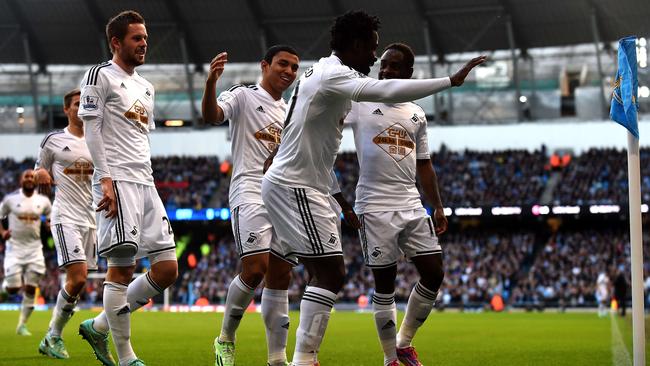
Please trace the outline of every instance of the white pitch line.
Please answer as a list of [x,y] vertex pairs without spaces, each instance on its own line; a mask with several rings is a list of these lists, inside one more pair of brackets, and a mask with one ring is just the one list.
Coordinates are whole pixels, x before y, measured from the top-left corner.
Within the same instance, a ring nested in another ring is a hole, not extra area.
[[615,313],[610,313],[611,325],[611,340],[612,362],[612,366],[632,366],[632,362],[631,357],[624,342],[618,326]]

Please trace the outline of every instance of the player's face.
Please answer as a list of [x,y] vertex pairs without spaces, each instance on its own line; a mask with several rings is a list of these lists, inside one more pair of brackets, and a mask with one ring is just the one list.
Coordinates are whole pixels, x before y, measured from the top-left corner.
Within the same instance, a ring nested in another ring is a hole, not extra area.
[[119,46],[116,51],[121,60],[126,64],[135,67],[144,64],[147,47],[147,40],[148,36],[145,25],[137,23],[135,24],[129,24],[127,32],[123,40],[118,40],[117,42]]
[[378,47],[378,34],[375,30],[370,40],[365,41],[361,40],[358,41],[355,47],[356,60],[354,61],[355,65],[351,65],[354,69],[366,75],[370,74],[370,68],[373,66],[377,59],[376,55],[376,51]]
[[74,95],[71,100],[69,107],[64,107],[64,112],[68,119],[69,123],[73,123],[79,126],[81,126],[83,122],[78,116],[78,111],[80,103],[80,95]]
[[281,51],[274,56],[270,65],[266,61],[262,61],[263,78],[267,80],[273,89],[283,93],[295,80],[299,66],[299,58],[295,55],[285,51]]
[[34,177],[34,171],[30,169],[29,169],[25,171],[24,171],[21,177],[20,183],[23,190],[31,191],[34,190],[35,186]]
[[388,49],[382,56],[380,62],[380,68],[378,76],[380,80],[383,79],[407,79],[411,77],[412,73],[412,67],[411,67],[405,63],[405,58],[402,52],[394,49]]

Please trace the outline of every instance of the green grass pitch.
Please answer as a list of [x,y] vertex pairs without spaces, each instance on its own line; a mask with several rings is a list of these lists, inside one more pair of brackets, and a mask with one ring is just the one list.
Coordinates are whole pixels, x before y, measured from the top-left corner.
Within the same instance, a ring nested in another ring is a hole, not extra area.
[[[476,313],[434,312],[417,334],[414,342],[424,365],[502,365],[612,365],[611,324],[610,318],[599,318],[593,313],[557,313],[550,311],[543,313]],[[132,341],[137,355],[149,365],[214,365],[212,343],[220,326],[222,314],[206,313],[183,313],[137,312],[132,317]],[[33,337],[19,337],[14,333],[18,312],[3,310],[0,314],[0,365],[99,365],[88,347],[77,334],[78,322],[95,315],[88,311],[81,311],[74,316],[64,331],[64,336],[71,358],[67,360],[54,360],[38,354],[38,344],[48,325],[50,313],[42,311],[34,313],[28,324]],[[319,358],[323,366],[354,365],[366,365],[381,366],[383,359],[370,313],[336,312],[332,315]],[[260,314],[246,314],[238,331],[237,364],[243,366],[264,366],[266,361],[265,334]],[[617,320],[624,341],[631,353],[631,325],[629,316],[623,320]],[[289,342],[289,358],[293,350],[298,313],[293,311]]]

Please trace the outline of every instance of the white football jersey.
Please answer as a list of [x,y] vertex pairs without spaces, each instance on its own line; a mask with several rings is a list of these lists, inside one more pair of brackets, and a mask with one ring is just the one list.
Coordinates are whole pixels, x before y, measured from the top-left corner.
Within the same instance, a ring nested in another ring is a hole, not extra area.
[[[90,123],[102,123],[101,131],[105,150],[105,154],[111,178],[115,180],[128,181],[148,185],[154,185],[151,165],[149,131],[155,128],[154,119],[154,89],[152,85],[135,71],[131,76],[117,65],[111,62],[107,62],[93,67],[85,73],[81,83],[80,107],[78,114],[79,118],[88,117],[97,117]],[[94,184],[99,184],[99,179],[96,169],[93,180]]]
[[19,256],[42,255],[42,246],[40,233],[41,229],[41,215],[49,216],[51,212],[51,204],[48,198],[35,192],[29,197],[25,196],[21,189],[6,195],[0,204],[0,218],[8,217],[8,227],[11,231],[11,237],[7,242],[7,250]]
[[356,100],[363,87],[371,80],[364,75],[344,65],[338,57],[332,54],[329,58],[322,58],[302,75],[295,87],[289,107],[280,147],[272,165],[265,177],[276,184],[292,187],[308,187],[316,189],[328,195],[332,184],[330,174],[339,148],[342,135],[342,121],[351,108],[351,100]]
[[282,99],[276,100],[263,88],[259,85],[252,85],[247,87],[243,85],[236,85],[221,93],[217,100],[218,104],[223,110],[225,119],[230,121],[229,127],[232,138],[231,151],[233,166],[233,171],[230,185],[229,198],[231,209],[246,203],[263,204],[261,196],[261,184],[263,176],[263,166],[266,159],[280,142],[280,138],[283,127],[286,108],[286,102]]
[[39,156],[35,168],[42,168],[50,172],[56,186],[55,199],[52,207],[51,224],[72,224],[95,228],[95,214],[92,206],[91,183],[93,171],[92,159],[88,150],[84,137],[78,137],[70,133],[67,128],[52,132],[46,136],[40,146]]
[[416,184],[416,159],[429,159],[427,136],[427,122],[425,114],[421,107],[413,103],[386,104],[382,103],[363,102],[353,104],[352,109],[344,122],[353,128],[357,154],[360,167],[359,180],[357,184],[355,209],[357,213],[405,210],[421,208],[422,204]]

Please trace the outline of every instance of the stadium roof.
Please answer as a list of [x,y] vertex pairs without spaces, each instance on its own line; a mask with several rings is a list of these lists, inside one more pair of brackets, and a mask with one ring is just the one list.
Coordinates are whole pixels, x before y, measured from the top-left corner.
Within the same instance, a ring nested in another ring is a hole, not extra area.
[[266,45],[286,43],[296,47],[304,59],[315,59],[329,52],[329,27],[335,16],[351,9],[362,9],[381,18],[380,45],[400,40],[411,45],[418,54],[427,54],[426,39],[430,39],[431,49],[441,61],[446,54],[470,51],[487,51],[510,48],[507,24],[511,23],[514,45],[524,51],[529,48],[567,45],[594,42],[594,28],[602,41],[613,41],[627,35],[650,35],[650,1],[646,0],[407,0],[396,1],[374,0],[250,0],[233,1],[181,0],[138,1],[131,0],[1,0],[0,5],[0,63],[26,63],[25,43],[29,45],[31,59],[42,68],[48,64],[96,64],[109,56],[104,39],[104,26],[109,17],[124,9],[136,9],[146,18],[150,39],[148,63],[183,63],[185,47],[188,62],[198,65],[208,62],[218,51],[227,50],[231,61],[238,62],[258,61]]

